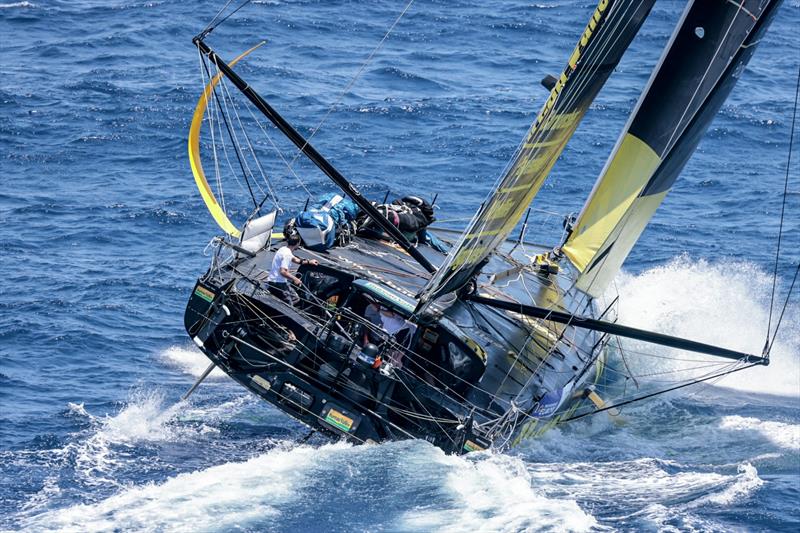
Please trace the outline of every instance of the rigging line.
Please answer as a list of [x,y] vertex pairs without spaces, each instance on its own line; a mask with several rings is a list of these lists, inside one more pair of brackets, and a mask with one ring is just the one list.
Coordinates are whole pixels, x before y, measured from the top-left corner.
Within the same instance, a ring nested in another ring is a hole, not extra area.
[[[470,401],[464,396],[446,385],[441,379],[429,370],[425,369],[422,364],[416,359],[421,359],[454,378],[464,383],[475,390],[491,396],[491,393],[481,388],[475,384],[465,380],[456,374],[437,364],[432,360],[427,358],[423,355],[409,348],[397,345],[396,341],[389,340],[391,343],[412,357],[408,357],[409,364],[413,364],[420,368],[421,371],[427,374],[443,385],[446,389],[439,389],[426,382],[423,377],[409,369],[403,368],[397,370],[405,372],[427,385],[431,386],[438,392],[449,392],[456,396],[471,407],[487,413],[494,414],[487,408],[482,408]],[[386,334],[385,330],[373,324],[349,310],[345,308],[340,310],[342,315],[366,327],[377,334]]]
[[772,345],[773,345],[786,310],[793,290],[799,274],[800,274],[800,264],[799,262],[796,270],[785,301],[780,315],[776,325],[775,331],[769,344],[768,354]]
[[[687,398],[695,397],[707,389],[707,388],[715,386],[722,380],[724,376],[720,376],[720,377],[709,381],[705,383],[692,392],[687,394]],[[735,368],[736,363],[735,363],[729,368]]]
[[245,107],[255,122],[259,127],[268,141],[291,174],[310,198],[312,197],[311,193],[302,180],[289,164],[279,147],[275,143],[274,141],[260,121],[258,119],[252,109],[252,105],[245,106]]
[[[414,357],[410,357],[409,361],[422,368],[420,363],[414,360],[418,357],[421,358],[423,357],[410,349],[398,345],[390,339],[386,339],[396,348],[399,348],[404,350]],[[495,414],[481,408],[468,400],[453,390],[449,389],[450,392],[457,396],[466,404],[473,408],[492,414]],[[404,368],[396,370],[399,372],[403,372],[407,373],[424,384],[431,385],[424,382],[424,379],[410,370]],[[379,333],[385,333],[385,331],[370,323],[361,319],[361,323],[366,326]],[[260,311],[245,299],[244,301],[246,306],[258,316]],[[359,322],[360,317],[354,314],[352,316],[347,312],[341,314],[347,316],[355,322]],[[311,353],[314,351],[311,348],[298,339],[297,343],[305,348]],[[301,300],[305,301],[313,305],[319,305],[315,301],[304,299],[301,296]],[[425,372],[444,385],[444,383],[433,374],[428,371]],[[458,378],[458,376],[442,368],[446,373],[450,373],[454,377]],[[437,393],[441,393],[443,391],[434,387],[433,388]],[[275,321],[267,315],[262,315],[273,322]],[[247,322],[246,320],[241,320],[236,323],[242,323]],[[461,380],[475,388],[478,388],[463,380]],[[313,355],[312,357],[317,360],[319,356]],[[374,401],[378,401],[377,398],[370,396]],[[490,394],[486,391],[481,391],[487,394]],[[348,311],[350,310],[344,309],[343,311]],[[324,359],[319,359],[324,362]]]
[[223,8],[214,18],[207,28],[201,34],[208,34],[245,6],[250,3],[251,0],[244,0],[242,4],[212,26],[213,23],[219,16],[230,4],[233,0],[229,0]]
[[[478,410],[492,415],[496,414],[486,408],[482,408],[471,402],[464,396],[450,388],[440,379],[433,373],[428,370],[424,369],[417,359],[422,359],[429,363],[446,374],[467,385],[472,389],[485,394],[490,397],[495,395],[477,385],[465,380],[456,374],[428,359],[423,355],[416,352],[409,348],[401,347],[406,352],[413,357],[408,358],[410,362],[417,366],[423,371],[444,385],[447,390],[459,398],[465,403]],[[382,329],[378,327],[346,308],[341,308],[339,312],[354,322],[359,323],[371,330],[378,333],[386,333]],[[309,294],[318,301],[311,300],[301,297],[301,300],[321,308],[325,308],[317,296],[310,293]],[[422,377],[410,370],[402,369],[402,371],[406,372],[417,379],[430,386]],[[496,397],[494,401],[508,403],[508,401],[502,398]],[[258,288],[258,285],[248,278],[245,277],[251,284]],[[442,390],[433,387],[438,393]],[[240,320],[241,324],[248,321]],[[258,316],[258,311],[253,310]],[[249,303],[247,307],[251,307]]]
[[[279,204],[277,195],[259,160],[245,128],[238,113],[236,102],[231,95],[226,83],[222,83],[223,90],[227,95],[231,103],[231,108],[246,142],[251,155],[267,188],[268,194],[271,198],[276,208],[279,208]],[[262,194],[264,193],[259,184]],[[254,180],[258,186],[258,182],[254,179]]]
[[[541,321],[539,321],[538,326],[556,336],[556,341],[551,343],[549,347],[543,346],[534,339],[535,334],[533,329],[528,330],[528,336],[526,340],[526,344],[523,349],[527,348],[527,341],[532,340],[545,352],[543,356],[534,355],[540,358],[538,365],[528,378],[523,386],[516,395],[513,401],[519,400],[521,394],[526,391],[533,380],[537,377],[541,380],[539,373],[541,369],[550,359],[553,353],[557,350],[560,343],[570,344],[565,339],[566,327],[559,332],[554,331]],[[520,281],[522,286],[531,301],[535,301],[532,294],[525,283],[524,276],[520,275]],[[532,319],[533,324],[537,324],[536,319]],[[520,358],[518,354],[517,360]],[[514,364],[516,365],[516,359]]]
[[[232,144],[237,154],[237,159],[241,153],[239,162],[244,165],[243,172],[249,191],[251,187],[248,176],[252,178],[260,193],[267,196],[248,163],[245,151],[236,133],[236,129],[231,126],[228,129]],[[225,110],[224,117],[227,119],[232,116],[238,117],[235,107],[235,102],[226,84],[226,80],[218,69],[222,96],[221,102]],[[239,121],[240,128],[243,134],[248,141],[246,131]],[[256,204],[255,212],[258,213],[263,202]],[[253,156],[257,164],[258,161],[253,152]],[[234,112],[229,111],[229,101],[230,107]],[[260,164],[257,168],[261,169]]]
[[557,421],[559,425],[567,422],[576,420],[626,405],[653,397],[662,394],[714,379],[723,377],[730,374],[760,365],[760,363],[752,363],[738,368],[734,368],[721,373],[715,374],[670,388],[634,398],[612,405],[601,408],[590,412],[577,415]]
[[[272,188],[271,183],[262,167],[247,133],[247,131],[242,122],[237,109],[237,103],[228,88],[224,78],[224,76],[220,83],[223,94],[223,102],[228,115],[234,117],[244,138],[249,152],[267,188],[267,193],[265,193],[247,160],[246,153],[242,147],[243,143],[241,143],[236,135],[236,144],[242,154],[245,165],[249,174],[260,191],[266,197],[259,204],[260,207],[267,197],[272,197],[273,203],[277,206],[277,198]],[[236,133],[235,128],[232,132]]]
[[401,379],[399,373],[397,373],[396,376],[398,380],[406,389],[411,395],[414,399],[425,411],[428,415],[434,422],[443,434],[455,445],[456,443],[450,435],[440,424],[437,420],[439,419],[433,416],[427,408],[424,403],[420,401],[411,388],[407,385],[403,379]]
[[340,94],[337,99],[329,108],[326,114],[318,124],[311,132],[304,144],[297,152],[289,164],[290,168],[302,154],[305,148],[324,124],[332,112],[341,102],[346,94],[352,87],[376,54],[380,49],[388,38],[395,27],[412,6],[415,0],[409,0],[405,7],[388,29],[380,41],[362,64],[359,69],[347,85]]
[[[221,115],[220,110],[218,106],[213,106],[209,115],[213,114],[214,118],[209,117],[209,122],[212,128],[212,133],[217,129],[216,135],[218,136],[222,154],[229,170],[232,176],[242,191],[247,190],[239,178],[239,173],[234,169],[229,156],[227,146],[224,140],[225,136],[223,130]],[[222,183],[222,178],[221,165],[219,161],[215,161],[217,166],[215,167],[218,191],[224,202],[224,189]],[[216,158],[217,156],[217,146],[214,144],[213,147]],[[227,213],[226,207],[223,202],[223,210]],[[212,134],[212,144],[216,142]]]
[[785,179],[782,203],[775,261],[768,323],[766,335],[766,342],[764,348],[764,353],[768,354],[771,347],[770,336],[771,323],[777,282],[778,268],[782,238],[786,203],[788,195],[788,187],[790,171],[790,165],[793,148],[793,144],[795,127],[798,104],[798,96],[800,93],[800,63],[798,69],[793,113],[792,118],[788,151],[787,158]]
[[[231,141],[232,146],[238,158],[241,153],[241,158],[239,159],[240,167],[243,163],[244,167],[243,174],[247,183],[247,189],[250,190],[250,184],[247,180],[247,176],[251,176],[261,194],[265,194],[263,189],[257,180],[248,163],[243,150],[234,129],[232,128],[228,131],[233,134]],[[228,92],[228,98],[225,97],[225,91],[223,88],[223,96],[222,100],[225,110],[225,117],[230,116],[228,109],[228,99],[230,95]],[[230,170],[240,187],[244,190],[242,185],[231,165],[225,148],[226,159],[228,160]],[[220,125],[220,137],[223,137]],[[224,86],[224,80],[221,80],[221,84]],[[259,203],[257,208],[261,206]],[[254,211],[258,212],[258,208]]]
[[[258,209],[258,203],[253,192],[242,158],[239,152],[239,148],[236,142],[235,136],[232,131],[229,123],[220,103],[219,97],[215,87],[212,94],[219,111],[221,117],[233,145],[234,151],[241,168],[249,192],[255,208]],[[211,77],[207,64],[204,61],[204,65],[207,71],[208,76]]]
[[[409,421],[409,416],[423,420],[429,420],[426,417],[409,412],[394,405],[382,401],[370,393],[357,389],[354,382],[347,377],[341,384],[341,386],[357,394],[386,407],[391,410],[398,412],[399,415]],[[314,349],[309,346],[297,338],[294,342],[303,348],[309,353],[305,354],[317,363],[320,362],[324,363],[329,362],[324,359],[316,355]],[[321,386],[327,385],[317,376],[309,374],[306,376]],[[260,311],[245,300],[245,305],[256,314]],[[446,423],[457,423],[457,421],[452,421],[445,419],[438,419]],[[410,422],[422,429],[420,425]],[[266,318],[271,318],[267,315],[262,315]],[[431,416],[430,421],[435,421]]]
[[229,6],[233,0],[228,0],[212,19],[206,26],[203,31],[205,33],[210,32],[209,28],[211,28],[214,23],[220,16]]
[[625,356],[625,352],[623,349],[621,341],[619,337],[616,337],[617,346],[619,351],[619,354],[623,362],[626,371],[633,381],[636,387],[638,391],[639,388],[639,384],[635,377],[633,376]]
[[[629,374],[620,370],[610,363],[606,363],[605,371],[625,377],[629,377],[635,379],[636,377],[643,378],[652,378],[656,376],[665,376],[674,375],[706,369],[717,367],[718,368],[724,365],[730,365],[730,361],[722,361],[693,366],[655,372],[651,372],[635,374]],[[669,383],[677,380],[650,379],[648,381]]]
[[[205,115],[208,125],[211,137],[211,145],[214,163],[215,176],[217,183],[217,193],[220,198],[220,204],[223,212],[226,212],[224,191],[221,184],[221,174],[217,149],[216,137],[215,133],[216,127],[214,121],[213,115],[216,108],[212,107],[211,98],[206,98],[205,108]],[[204,88],[206,85],[206,74],[210,74],[205,58],[198,48],[198,56],[200,60],[201,68],[201,80]],[[209,76],[209,82],[212,80]]]

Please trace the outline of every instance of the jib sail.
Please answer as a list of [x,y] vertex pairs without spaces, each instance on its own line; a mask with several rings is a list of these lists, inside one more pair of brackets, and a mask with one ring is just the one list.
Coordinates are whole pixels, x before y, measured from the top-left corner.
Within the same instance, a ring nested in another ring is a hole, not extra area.
[[691,155],[752,55],[759,40],[774,16],[780,0],[742,0],[727,2],[721,1],[694,1],[689,3],[631,117],[562,250],[581,273],[577,287],[593,296],[601,295],[616,274],[630,251]]
[[420,294],[421,304],[463,287],[479,271],[487,257],[505,240],[516,225],[538,191],[593,100],[618,63],[649,12],[655,0],[601,0],[598,5],[571,56],[566,67],[552,88],[548,98],[503,176],[443,264]]

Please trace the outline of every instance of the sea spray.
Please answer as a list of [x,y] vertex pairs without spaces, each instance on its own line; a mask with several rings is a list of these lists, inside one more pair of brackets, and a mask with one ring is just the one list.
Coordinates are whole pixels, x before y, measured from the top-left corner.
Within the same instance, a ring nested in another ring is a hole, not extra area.
[[[193,345],[188,344],[184,346],[172,346],[159,353],[159,359],[171,366],[177,367],[183,372],[198,379],[207,368],[211,362],[208,358]],[[209,374],[208,379],[214,378],[219,379],[225,378],[225,373],[217,367]],[[188,383],[186,389],[192,384]]]
[[[759,355],[765,340],[772,278],[751,263],[732,261],[713,263],[682,256],[665,265],[651,269],[637,275],[621,274],[618,279],[620,323]],[[718,385],[749,391],[786,395],[800,395],[800,311],[797,304],[790,303],[771,355],[771,366],[754,368],[725,377]],[[679,370],[702,365],[702,361],[714,362],[714,358],[623,340],[623,348],[683,359],[679,361],[631,354],[627,359],[634,373],[647,373],[656,370]],[[686,378],[688,374],[682,373],[679,377]]]
[[[318,447],[285,442],[264,453],[243,461],[228,463],[172,477],[163,482],[128,488],[99,502],[52,510],[29,517],[24,526],[34,529],[44,527],[56,531],[116,528],[131,529],[224,530],[232,528],[246,528],[291,530],[295,524],[306,523],[313,516],[317,530],[342,530],[345,523],[350,530],[366,530],[380,523],[388,530],[421,531],[512,531],[540,527],[583,532],[596,525],[594,518],[579,507],[574,500],[548,497],[533,484],[523,461],[518,458],[487,453],[466,457],[449,456],[425,442],[410,441],[378,445],[353,446],[345,443],[327,444]],[[335,485],[338,490],[320,493],[318,489]]]

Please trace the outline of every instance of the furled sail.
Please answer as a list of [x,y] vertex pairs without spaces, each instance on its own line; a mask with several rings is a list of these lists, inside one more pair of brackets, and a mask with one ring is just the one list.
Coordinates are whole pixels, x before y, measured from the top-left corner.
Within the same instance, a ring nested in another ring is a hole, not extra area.
[[[213,191],[208,182],[201,162],[199,137],[205,112],[215,87],[223,75],[219,72],[211,80],[204,90],[196,106],[190,128],[188,147],[189,159],[194,178],[199,191],[210,213],[219,226],[228,234],[234,237],[239,237],[241,233],[229,219],[227,215],[217,201]],[[262,42],[246,51],[231,61],[230,66],[234,65],[240,60],[262,45]]]
[[552,88],[549,96],[505,173],[440,268],[420,294],[421,304],[463,287],[481,268],[486,258],[505,240],[516,225],[538,191],[593,100],[619,61],[649,12],[655,0],[600,0],[566,67]]
[[689,3],[627,125],[562,249],[580,273],[577,287],[593,296],[601,295],[617,273],[628,254],[693,152],[707,128],[733,87],[774,15],[781,0],[697,1]]

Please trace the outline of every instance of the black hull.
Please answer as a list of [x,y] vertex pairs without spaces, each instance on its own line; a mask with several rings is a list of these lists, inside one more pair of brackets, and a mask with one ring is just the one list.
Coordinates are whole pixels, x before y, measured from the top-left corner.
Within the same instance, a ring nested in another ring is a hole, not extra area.
[[[293,418],[333,439],[343,438],[356,444],[415,438],[424,439],[450,453],[464,453],[491,447],[491,441],[471,430],[470,408],[455,397],[407,375],[382,373],[354,357],[355,343],[309,319],[267,292],[256,288],[248,295],[234,288],[234,281],[224,283],[206,276],[198,281],[189,300],[185,315],[186,330],[201,350],[213,363],[241,385]],[[291,347],[279,337],[290,329],[296,340]]]

